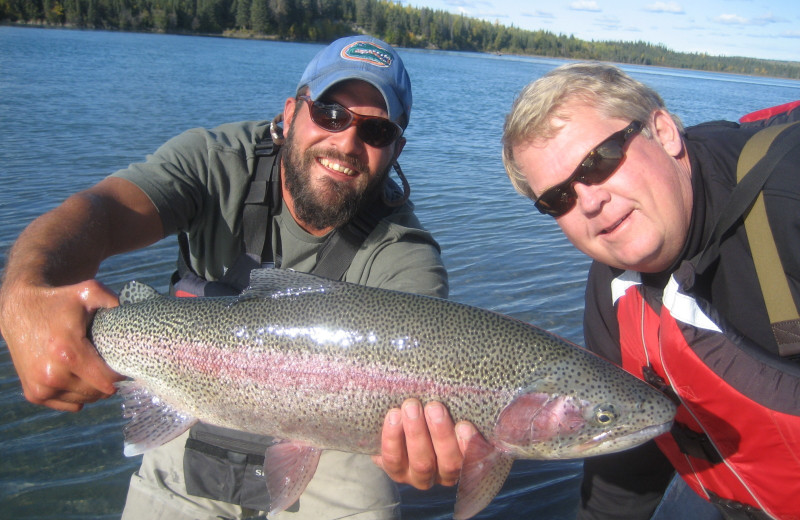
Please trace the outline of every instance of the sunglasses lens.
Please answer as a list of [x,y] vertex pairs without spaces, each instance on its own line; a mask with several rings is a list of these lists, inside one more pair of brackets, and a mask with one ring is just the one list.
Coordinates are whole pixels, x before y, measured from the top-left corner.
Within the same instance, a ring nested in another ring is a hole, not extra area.
[[338,105],[327,105],[315,102],[311,106],[311,112],[312,120],[318,125],[324,129],[331,132],[336,132],[341,131],[347,128],[352,120],[351,114],[346,110]]
[[361,121],[358,127],[358,134],[361,140],[367,144],[378,148],[386,146],[393,142],[399,135],[399,130],[394,124],[387,120],[382,118],[370,118]]
[[574,207],[576,200],[576,195],[571,186],[566,187],[555,187],[548,190],[536,201],[535,205],[540,212],[551,216],[558,217],[566,213]]
[[621,146],[617,143],[606,143],[603,150],[598,149],[587,157],[581,165],[579,175],[575,176],[575,181],[588,185],[598,184],[606,181],[619,166],[624,156]]

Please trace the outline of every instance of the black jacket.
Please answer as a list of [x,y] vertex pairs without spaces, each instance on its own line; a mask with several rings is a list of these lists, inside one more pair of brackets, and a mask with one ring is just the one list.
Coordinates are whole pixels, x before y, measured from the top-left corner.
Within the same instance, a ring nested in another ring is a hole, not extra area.
[[[643,275],[643,283],[662,288],[677,265],[702,250],[720,213],[736,184],[736,166],[740,152],[748,138],[760,129],[760,125],[740,126],[734,123],[714,122],[688,128],[685,140],[691,162],[694,203],[689,233],[681,255],[674,265],[663,273]],[[673,474],[671,466],[652,441],[640,447],[618,454],[590,458],[585,461],[581,506],[578,518],[582,520],[613,519],[649,519]],[[719,260],[698,283],[698,295],[710,301],[737,330],[769,351],[778,353],[744,230],[741,224],[732,236],[723,242]],[[800,308],[800,165],[800,146],[786,158],[765,184],[764,195],[770,224],[796,305]],[[610,289],[611,280],[620,274],[620,270],[595,262],[591,266],[587,283],[584,328],[587,348],[620,365],[619,329]]]

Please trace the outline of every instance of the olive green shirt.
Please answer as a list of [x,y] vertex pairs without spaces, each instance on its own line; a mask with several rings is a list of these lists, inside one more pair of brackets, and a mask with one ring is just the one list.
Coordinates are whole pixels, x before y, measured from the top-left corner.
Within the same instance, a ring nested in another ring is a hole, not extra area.
[[[256,164],[255,145],[268,138],[269,121],[224,124],[214,129],[192,129],[172,138],[142,163],[134,164],[112,175],[132,181],[149,197],[159,212],[166,234],[186,232],[189,238],[190,262],[192,269],[207,280],[218,280],[244,250],[242,231],[242,210]],[[423,229],[413,211],[413,204],[408,203],[380,221],[356,253],[343,279],[348,282],[383,288],[447,298],[448,290],[447,275],[441,259],[439,246],[430,233]],[[298,225],[284,205],[272,220],[272,248],[282,256],[281,268],[310,271],[316,263],[316,255],[326,238],[309,234]]]

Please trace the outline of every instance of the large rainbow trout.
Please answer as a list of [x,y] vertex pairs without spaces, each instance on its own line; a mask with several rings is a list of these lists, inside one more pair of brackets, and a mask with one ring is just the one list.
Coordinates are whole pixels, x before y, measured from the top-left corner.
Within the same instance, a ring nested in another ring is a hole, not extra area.
[[486,310],[439,299],[332,281],[287,270],[263,269],[252,273],[250,286],[240,297],[178,298],[161,296],[148,286],[131,281],[122,289],[119,307],[97,311],[89,336],[112,369],[133,379],[119,384],[126,416],[132,420],[125,426],[126,455],[135,455],[173,439],[198,421],[282,439],[267,449],[265,467],[272,511],[281,511],[296,501],[313,475],[322,448],[374,455],[380,451],[380,436],[386,412],[410,397],[444,402],[455,421],[469,420],[485,437],[471,441],[465,454],[455,508],[455,518],[469,518],[485,507],[499,491],[510,470],[513,459],[559,459],[584,457],[627,449],[668,431],[676,408],[670,400],[655,389],[591,353],[529,324]]

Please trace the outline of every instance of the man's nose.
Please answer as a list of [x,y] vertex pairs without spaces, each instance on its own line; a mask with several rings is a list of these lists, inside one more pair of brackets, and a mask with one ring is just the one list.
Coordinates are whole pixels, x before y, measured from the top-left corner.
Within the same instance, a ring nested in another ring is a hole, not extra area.
[[571,186],[575,191],[577,198],[576,204],[584,214],[590,214],[596,213],[602,208],[603,204],[610,200],[610,193],[600,185],[587,185],[580,182],[576,182]]

